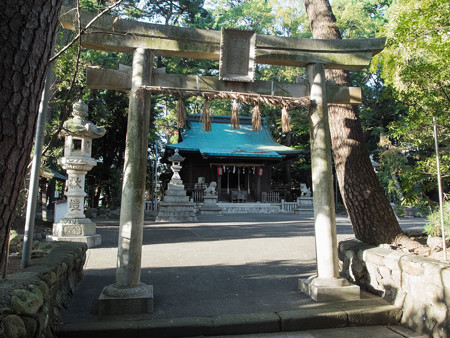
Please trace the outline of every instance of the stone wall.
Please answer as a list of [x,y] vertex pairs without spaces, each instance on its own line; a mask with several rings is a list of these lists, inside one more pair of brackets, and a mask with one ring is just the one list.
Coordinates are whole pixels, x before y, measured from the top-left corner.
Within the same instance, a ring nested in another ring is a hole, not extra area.
[[352,282],[358,284],[363,289],[379,295],[398,306],[402,307],[403,312],[401,323],[406,326],[418,332],[427,334],[434,337],[450,337],[450,321],[448,313],[450,305],[450,265],[428,258],[387,248],[370,246],[355,239],[339,242],[339,258],[341,262],[342,274]]
[[84,243],[54,242],[49,245],[49,253],[41,258],[32,260],[32,265],[22,271],[9,275],[4,279],[0,280],[0,338],[39,337],[52,338],[55,326],[60,320],[60,312],[62,307],[67,307],[77,284],[81,279],[85,260],[87,247]]

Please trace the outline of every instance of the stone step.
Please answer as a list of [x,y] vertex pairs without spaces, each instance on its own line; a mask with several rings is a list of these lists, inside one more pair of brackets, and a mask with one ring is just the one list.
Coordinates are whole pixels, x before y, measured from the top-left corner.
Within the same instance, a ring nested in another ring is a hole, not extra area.
[[[379,298],[350,301],[344,301],[333,303],[319,303],[314,306],[305,306],[296,310],[260,313],[246,313],[228,314],[206,317],[171,318],[139,320],[139,317],[125,319],[116,317],[104,318],[100,321],[96,321],[76,323],[64,323],[58,326],[56,334],[58,338],[70,338],[81,337],[85,338],[112,337],[182,337],[236,335],[274,333],[323,329],[337,329],[333,336],[341,337],[339,329],[351,327],[366,326],[382,326],[399,325],[402,310]],[[375,337],[369,335],[365,337]]]
[[198,220],[196,216],[178,216],[180,217],[172,216],[165,217],[163,216],[159,216],[156,218],[156,222],[195,222]]
[[157,217],[159,219],[178,219],[184,217],[191,217],[196,218],[195,213],[189,212],[184,213],[180,212],[176,213],[160,212]]
[[311,207],[301,207],[294,209],[294,214],[299,215],[313,215],[314,213],[314,209],[311,205]]

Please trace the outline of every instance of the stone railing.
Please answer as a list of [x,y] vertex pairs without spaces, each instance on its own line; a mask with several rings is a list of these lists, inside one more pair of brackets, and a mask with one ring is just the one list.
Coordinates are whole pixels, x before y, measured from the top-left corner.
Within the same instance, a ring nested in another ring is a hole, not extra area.
[[67,307],[77,284],[81,279],[87,250],[86,244],[69,242],[53,242],[48,244],[50,249],[47,255],[39,259],[34,259],[31,266],[17,273],[9,275],[4,279],[0,280],[0,336],[9,338],[14,337],[53,337],[56,324],[60,321],[60,311],[62,307]]
[[299,207],[299,205],[298,201],[296,202],[286,202],[283,198],[281,201],[281,211],[284,212],[290,213],[294,213],[294,210]]
[[342,263],[342,272],[345,277],[362,288],[379,295],[398,306],[402,307],[403,312],[401,323],[415,331],[435,337],[450,337],[449,315],[450,301],[450,265],[436,260],[401,251],[397,251],[382,247],[373,247],[356,240],[347,240],[339,243],[339,258]]
[[253,203],[225,203],[217,202],[217,206],[221,209],[220,214],[238,214],[259,213],[281,213],[280,204]]
[[156,210],[155,205],[155,201],[150,200],[146,200],[145,203],[145,209],[143,209],[147,212],[155,211]]

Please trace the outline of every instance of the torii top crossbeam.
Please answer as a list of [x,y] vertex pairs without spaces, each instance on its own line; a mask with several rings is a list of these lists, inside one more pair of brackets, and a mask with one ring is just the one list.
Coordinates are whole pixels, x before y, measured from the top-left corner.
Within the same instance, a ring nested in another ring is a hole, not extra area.
[[[132,53],[135,48],[149,48],[155,55],[184,57],[189,58],[219,60],[221,32],[217,31],[155,24],[119,19],[104,15],[92,24],[83,37],[82,44],[85,48],[108,51]],[[384,48],[385,38],[365,39],[325,40],[258,35],[256,36],[255,53],[255,62],[263,64],[292,66],[303,67],[311,63],[319,63],[324,64],[326,68],[353,70],[359,70],[369,65],[372,56],[378,53]],[[76,10],[67,8],[63,8],[60,20],[64,28],[74,30],[76,26]],[[83,12],[80,25],[85,26],[95,15]]]

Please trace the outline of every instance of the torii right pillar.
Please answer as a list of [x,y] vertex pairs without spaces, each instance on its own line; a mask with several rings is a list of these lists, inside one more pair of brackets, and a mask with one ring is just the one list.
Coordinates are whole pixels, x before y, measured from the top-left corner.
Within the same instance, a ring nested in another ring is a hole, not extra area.
[[352,285],[345,279],[339,277],[339,270],[337,244],[335,210],[332,175],[331,156],[331,141],[328,118],[325,69],[323,64],[309,64],[306,68],[307,77],[310,87],[310,96],[311,102],[309,110],[310,136],[314,214],[315,236],[317,268],[317,275],[308,278],[299,280],[299,289],[318,302],[360,299],[360,288],[356,285]]

